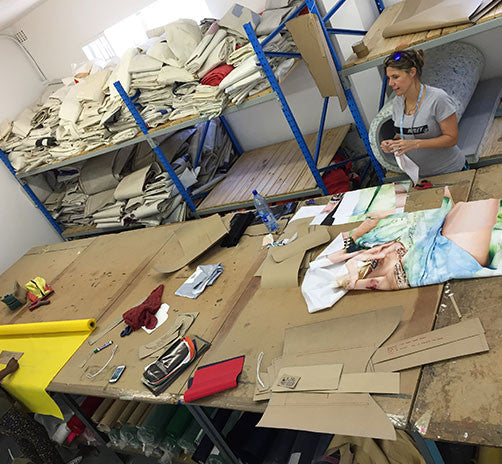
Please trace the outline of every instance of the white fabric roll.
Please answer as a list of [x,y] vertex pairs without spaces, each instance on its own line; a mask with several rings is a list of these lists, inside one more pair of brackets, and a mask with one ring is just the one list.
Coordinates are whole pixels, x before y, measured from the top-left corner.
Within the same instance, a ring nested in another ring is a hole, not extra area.
[[166,41],[173,53],[182,65],[184,65],[199,43],[202,39],[202,34],[199,27],[196,22],[190,19],[180,19],[165,26],[165,33]]
[[224,90],[231,85],[256,72],[259,68],[256,63],[256,58],[253,56],[245,60],[242,64],[237,67],[224,78],[219,85],[220,89]]

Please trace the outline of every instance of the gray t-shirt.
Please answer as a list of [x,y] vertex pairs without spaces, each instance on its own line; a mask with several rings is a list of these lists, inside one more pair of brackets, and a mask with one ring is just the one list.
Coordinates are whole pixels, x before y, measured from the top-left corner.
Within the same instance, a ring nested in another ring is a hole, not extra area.
[[[424,92],[420,106],[414,115],[404,115],[403,126],[403,139],[427,139],[441,136],[442,132],[439,123],[456,112],[456,108],[452,99],[444,90],[429,86],[425,86]],[[421,149],[411,150],[407,154],[419,167],[419,174],[422,177],[461,171],[465,164],[465,157],[456,145],[452,147],[433,149]],[[396,134],[400,136],[400,125],[404,110],[404,96],[396,96],[393,102],[392,118],[394,122]]]

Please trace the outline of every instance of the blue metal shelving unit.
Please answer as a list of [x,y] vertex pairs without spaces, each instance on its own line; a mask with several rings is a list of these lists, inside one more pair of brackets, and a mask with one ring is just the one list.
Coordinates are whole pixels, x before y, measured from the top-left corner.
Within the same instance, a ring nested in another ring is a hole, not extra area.
[[[254,31],[250,25],[244,25],[246,32],[266,76],[279,101],[284,115],[288,123],[320,191],[324,194],[329,194],[322,178],[322,172],[337,168],[346,162],[338,163],[319,169],[317,165],[321,148],[326,116],[329,103],[329,97],[324,99],[321,114],[315,154],[311,153],[278,81],[275,76],[269,63],[267,57],[289,57],[301,58],[301,54],[265,51],[264,47],[285,27],[285,23],[299,14],[307,7],[310,12],[318,16],[325,37],[338,72],[342,70],[340,62],[330,38],[330,34],[341,34],[359,36],[365,35],[366,31],[361,30],[326,27],[326,24],[330,19],[347,0],[339,0],[324,17],[320,13],[315,0],[305,0],[298,8],[285,18],[281,25],[260,43]],[[121,145],[129,145],[145,140],[149,143],[164,168],[169,175],[193,214],[197,216],[197,211],[189,190],[185,189],[171,165],[153,137],[181,128],[176,126],[161,132],[150,130],[122,86],[117,82],[115,86],[124,102],[144,135],[135,140],[128,141]],[[372,165],[381,183],[385,174],[372,152],[367,131],[360,112],[351,90],[344,85],[344,91],[357,128],[367,151],[367,155],[361,156],[356,159],[369,158],[370,162],[366,165],[365,172]],[[32,173],[17,175],[8,158],[6,153],[0,151],[0,158],[54,228],[59,234],[63,233],[59,225],[54,219],[26,182],[24,178]],[[227,132],[238,156],[242,155],[243,151],[225,116],[221,115],[219,119]],[[206,121],[194,164],[194,168],[198,165],[207,133],[209,121]],[[112,150],[113,146],[82,157],[82,159]],[[384,7],[381,0],[375,0],[378,11],[382,12]],[[82,160],[79,158],[59,164],[63,165]],[[51,169],[50,167],[36,170],[33,174]],[[383,103],[384,94],[381,99]]]

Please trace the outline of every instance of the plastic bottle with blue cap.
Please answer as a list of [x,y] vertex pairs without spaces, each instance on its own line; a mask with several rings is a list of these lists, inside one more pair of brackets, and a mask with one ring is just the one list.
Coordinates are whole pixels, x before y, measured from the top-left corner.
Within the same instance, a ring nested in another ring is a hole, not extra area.
[[278,228],[278,224],[269,206],[263,197],[255,190],[253,190],[253,199],[256,210],[261,219],[265,225],[269,232],[275,232]]

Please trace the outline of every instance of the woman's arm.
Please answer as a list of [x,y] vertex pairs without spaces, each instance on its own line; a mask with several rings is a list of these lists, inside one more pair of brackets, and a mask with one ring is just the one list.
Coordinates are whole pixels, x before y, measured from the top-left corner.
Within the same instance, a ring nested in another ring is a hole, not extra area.
[[399,156],[409,151],[416,149],[434,149],[451,147],[456,145],[458,141],[458,125],[456,113],[454,113],[439,123],[442,133],[442,135],[438,137],[427,139],[413,139],[392,141],[388,144],[389,148]]

